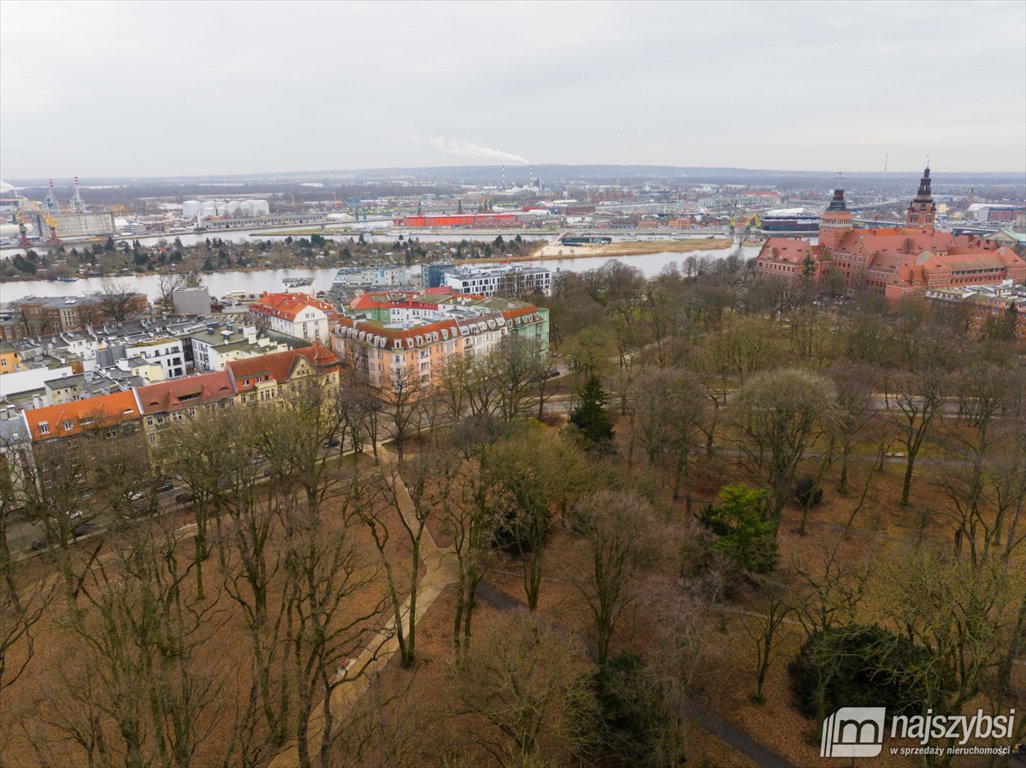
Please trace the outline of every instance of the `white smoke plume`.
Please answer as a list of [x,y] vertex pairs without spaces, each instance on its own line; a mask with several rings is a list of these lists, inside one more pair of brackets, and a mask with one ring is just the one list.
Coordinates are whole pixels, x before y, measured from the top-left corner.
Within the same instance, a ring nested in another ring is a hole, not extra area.
[[501,150],[483,146],[469,142],[450,139],[443,137],[429,138],[429,143],[442,152],[451,155],[487,159],[508,163],[529,164],[528,160],[521,156]]

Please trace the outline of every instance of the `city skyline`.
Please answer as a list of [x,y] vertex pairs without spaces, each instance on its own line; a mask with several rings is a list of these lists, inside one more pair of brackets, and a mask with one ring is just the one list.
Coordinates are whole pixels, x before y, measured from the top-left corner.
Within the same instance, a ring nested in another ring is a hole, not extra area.
[[921,170],[929,153],[935,166],[950,172],[1019,172],[1026,168],[1026,56],[1019,33],[1026,21],[1026,4],[1005,2],[929,6],[913,3],[819,4],[487,4],[391,4],[66,4],[4,2],[2,13],[0,176],[10,178],[213,175],[485,164],[630,164],[860,172]]

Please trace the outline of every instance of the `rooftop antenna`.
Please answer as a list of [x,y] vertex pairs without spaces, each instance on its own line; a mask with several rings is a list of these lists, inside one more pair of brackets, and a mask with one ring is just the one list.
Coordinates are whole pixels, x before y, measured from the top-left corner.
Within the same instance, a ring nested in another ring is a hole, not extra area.
[[70,205],[74,213],[82,214],[86,212],[85,205],[80,193],[79,180],[79,176],[74,176],[74,194],[70,201]]
[[501,174],[501,184],[500,188],[504,190],[506,187],[506,171],[505,166],[503,163]]

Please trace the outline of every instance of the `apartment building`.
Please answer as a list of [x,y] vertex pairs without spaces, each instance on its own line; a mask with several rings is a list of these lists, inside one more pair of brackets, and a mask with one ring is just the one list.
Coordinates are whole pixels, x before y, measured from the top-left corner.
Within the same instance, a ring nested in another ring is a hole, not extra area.
[[210,325],[205,330],[193,334],[187,339],[192,348],[194,369],[196,373],[224,370],[228,363],[235,361],[288,350],[289,346],[283,342],[273,341],[265,334],[259,334],[253,325],[240,325],[228,323],[223,325]]
[[398,386],[424,388],[438,384],[446,363],[458,356],[485,356],[494,350],[506,336],[517,335],[535,344],[542,355],[548,351],[548,310],[526,303],[507,299],[459,294],[446,287],[417,292],[386,292],[363,295],[352,302],[346,315],[338,320],[334,338],[335,351],[356,378],[387,397]]
[[337,315],[335,308],[330,304],[303,293],[278,293],[272,294],[264,292],[260,298],[249,305],[249,312],[255,324],[259,327],[266,327],[276,332],[313,342],[325,344],[329,343],[329,331]]
[[552,283],[552,272],[546,268],[514,264],[512,265],[494,265],[475,267],[465,266],[444,272],[444,285],[459,293],[488,297],[498,294],[516,298],[536,293],[551,295]]

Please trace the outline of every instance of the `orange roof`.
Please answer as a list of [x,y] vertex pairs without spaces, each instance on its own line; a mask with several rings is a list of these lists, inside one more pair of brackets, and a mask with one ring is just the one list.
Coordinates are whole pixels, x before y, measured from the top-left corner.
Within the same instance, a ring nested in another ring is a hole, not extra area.
[[323,373],[339,365],[340,361],[330,350],[318,344],[312,346],[229,362],[227,368],[238,392],[250,391],[265,376],[269,376],[271,380],[281,383],[289,380],[300,358],[304,358],[313,365],[318,372]]
[[[995,248],[995,244],[970,235],[954,235],[948,232],[910,227],[886,227],[871,229],[856,229],[843,233],[836,246],[829,250],[836,253],[851,253],[866,257],[868,269],[895,272],[906,266],[922,265],[935,269],[998,269],[1003,266],[1014,267],[1024,261],[1008,247]],[[819,256],[823,251],[823,246],[812,246],[803,239],[770,237],[763,245],[759,258],[782,262],[800,263],[807,255]]]
[[23,412],[33,439],[38,440],[75,435],[91,428],[110,426],[126,421],[137,419],[141,415],[134,393],[130,391],[112,393]]
[[308,307],[314,307],[324,312],[329,318],[333,318],[336,314],[334,306],[327,302],[322,301],[303,293],[287,293],[264,294],[256,301],[251,304],[250,309],[256,313],[267,314],[289,320],[294,321],[299,313]]
[[138,402],[144,414],[176,411],[198,404],[204,404],[232,397],[236,394],[230,375],[225,370],[151,384],[137,389]]
[[813,246],[806,240],[795,238],[770,237],[766,240],[759,254],[759,258],[769,258],[775,261],[779,261],[795,263],[801,263],[807,256],[817,253],[817,246]]

